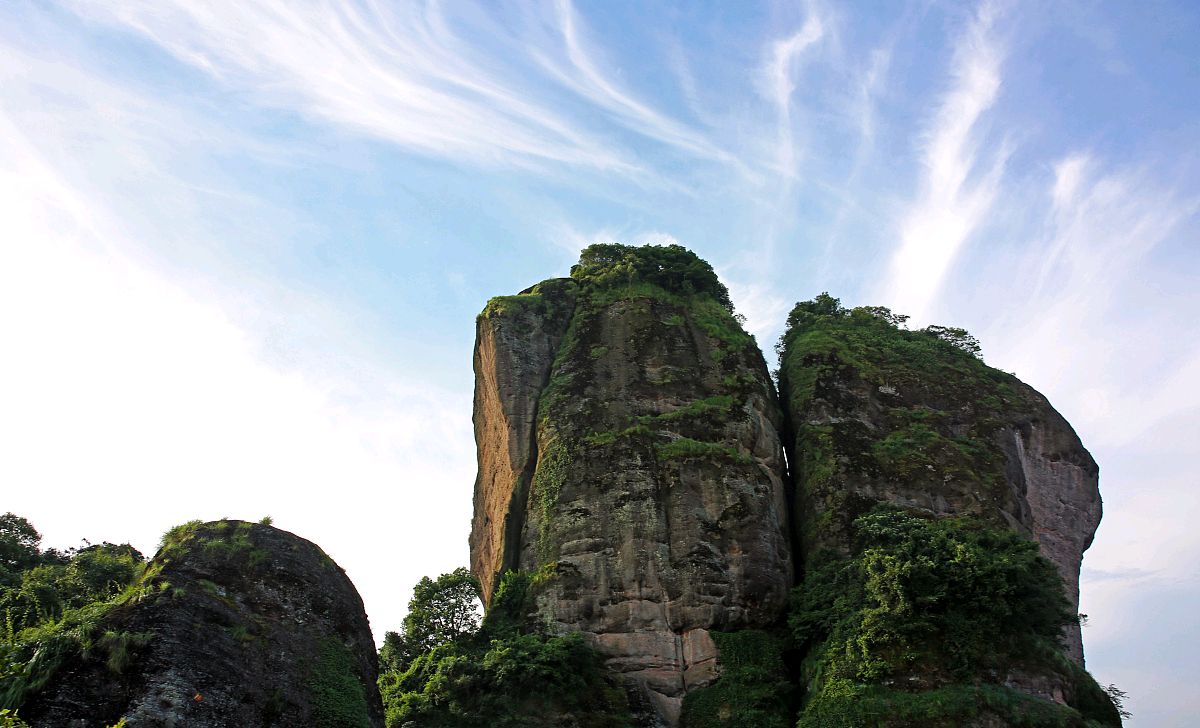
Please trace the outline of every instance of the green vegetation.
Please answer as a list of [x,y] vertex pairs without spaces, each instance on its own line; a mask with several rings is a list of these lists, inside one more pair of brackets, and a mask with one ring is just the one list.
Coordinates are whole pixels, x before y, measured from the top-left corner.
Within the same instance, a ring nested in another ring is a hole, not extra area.
[[387,631],[380,654],[382,668],[402,673],[420,655],[476,631],[480,622],[479,582],[467,568],[461,567],[434,580],[424,576],[414,588],[401,633]]
[[8,709],[0,709],[0,728],[29,728],[28,724],[21,720],[15,711],[11,711]]
[[27,520],[10,513],[0,516],[0,615],[3,619],[0,641],[0,708],[15,712],[29,695],[42,688],[68,660],[81,656],[102,658],[112,672],[123,672],[132,658],[131,651],[150,640],[149,634],[128,633],[106,627],[106,616],[123,606],[157,594],[158,568],[147,566],[142,555],[130,545],[90,544],[64,552],[40,549],[41,536]]
[[795,688],[788,680],[783,660],[788,641],[784,636],[758,630],[745,630],[736,632],[711,632],[720,653],[721,676],[712,684],[687,694],[684,701],[681,725],[685,728],[789,728],[791,724],[791,703]]
[[309,685],[316,724],[325,728],[370,728],[369,710],[365,690],[355,674],[352,654],[346,646],[334,639],[326,639],[321,643],[316,661],[310,670]]
[[732,409],[735,403],[734,395],[718,395],[702,399],[695,400],[681,408],[660,414],[643,416],[638,418],[639,423],[646,425],[676,421],[694,418],[707,418],[720,417],[728,414]]
[[[964,330],[933,326],[915,332],[903,328],[906,318],[881,307],[843,308],[837,299],[824,294],[811,301],[798,303],[789,316],[788,327],[777,348],[781,356],[780,389],[793,420],[796,479],[806,502],[812,504],[802,528],[810,545],[833,538],[843,540],[850,521],[862,512],[844,501],[847,489],[839,485],[848,478],[880,480],[890,485],[935,493],[960,489],[963,482],[1001,504],[1009,495],[1003,485],[1003,456],[993,434],[1029,408],[1010,375],[990,368],[978,358],[979,344]],[[872,428],[848,416],[822,424],[808,422],[807,411],[831,406],[851,411],[871,409]],[[999,518],[997,509],[978,515]],[[827,513],[826,521],[813,520]],[[867,404],[867,391],[875,404]]]
[[202,548],[207,555],[228,562],[239,563],[252,567],[262,564],[270,555],[266,550],[255,547],[250,536],[253,526],[247,522],[240,521],[235,524],[227,519],[206,524],[200,521],[191,521],[169,529],[161,539],[157,559],[167,561],[177,558],[196,546]]
[[742,465],[746,465],[752,462],[750,456],[733,447],[720,443],[703,442],[684,437],[679,437],[668,442],[659,444],[655,447],[659,457],[666,460],[675,459],[707,458]]
[[387,669],[379,679],[389,728],[410,724],[430,728],[548,728],[571,724],[583,728],[624,728],[631,725],[623,693],[604,670],[600,659],[584,642],[581,635],[549,636],[529,616],[532,575],[509,572],[502,579],[490,610],[478,631],[443,634],[434,648],[418,656],[403,670]]
[[[1080,725],[1085,718],[1101,725],[1121,725],[1097,685],[1081,670],[1072,671],[1057,644],[1063,626],[1072,620],[1055,567],[1039,555],[1037,545],[1009,531],[989,529],[967,519],[929,519],[888,507],[879,507],[853,522],[854,548],[849,558],[828,551],[815,558],[801,586],[795,590],[789,622],[798,646],[806,653],[805,674],[813,689],[801,718],[800,726],[911,725],[949,725],[987,709],[1015,725],[1045,726]],[[1031,702],[1013,691],[977,683],[1016,665],[1059,676],[1076,685],[1073,709],[1060,709],[1043,701]],[[937,689],[912,693],[883,687],[888,684],[933,686]]]
[[921,692],[910,692],[873,685],[867,686],[843,679],[834,679],[809,703],[797,724],[797,728],[955,728],[969,724],[997,724],[993,723],[973,723],[987,716],[999,721],[999,725],[1027,728],[1080,728],[1109,724],[1085,722],[1076,710],[1027,695],[1016,690],[996,685],[952,685]]
[[510,317],[523,314],[551,315],[558,301],[572,296],[574,283],[568,280],[558,279],[549,279],[534,286],[527,291],[516,295],[495,297],[489,300],[477,318],[482,319],[489,319],[503,316]]
[[649,283],[670,294],[686,297],[702,294],[708,295],[731,314],[733,309],[726,287],[721,283],[710,265],[688,250],[679,245],[657,246],[652,245],[634,246],[615,244],[594,244],[583,250],[578,264],[571,268],[571,278],[597,291],[630,289],[634,283]]
[[161,568],[152,564],[140,569],[137,578],[112,597],[64,610],[58,617],[27,626],[18,632],[10,627],[0,647],[0,708],[18,709],[28,696],[44,687],[64,664],[73,659],[101,657],[112,672],[122,672],[132,660],[130,650],[146,643],[153,636],[145,633],[126,633],[108,628],[109,618],[122,608],[160,593],[155,582]]
[[549,532],[555,506],[558,502],[572,458],[572,448],[568,448],[564,436],[549,436],[540,454],[532,482],[531,497],[537,505],[540,518],[539,525],[539,551],[544,555],[549,546]]

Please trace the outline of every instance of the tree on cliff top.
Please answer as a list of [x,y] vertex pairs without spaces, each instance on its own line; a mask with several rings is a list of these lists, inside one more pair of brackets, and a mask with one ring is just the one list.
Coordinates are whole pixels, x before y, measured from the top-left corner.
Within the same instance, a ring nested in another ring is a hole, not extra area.
[[658,286],[672,293],[688,296],[698,294],[710,295],[732,313],[733,307],[727,288],[721,283],[711,265],[680,245],[657,246],[653,245],[633,246],[611,243],[603,243],[590,245],[582,251],[579,263],[571,268],[571,278],[601,288],[643,282]]

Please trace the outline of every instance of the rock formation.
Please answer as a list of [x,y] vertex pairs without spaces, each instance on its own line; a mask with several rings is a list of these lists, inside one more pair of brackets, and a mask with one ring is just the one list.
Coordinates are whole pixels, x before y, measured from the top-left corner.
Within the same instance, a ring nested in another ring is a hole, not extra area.
[[[45,684],[29,696],[19,714],[34,728],[106,728],[124,718],[130,727],[185,726],[192,728],[229,728],[245,726],[304,726],[381,728],[384,720],[377,687],[375,647],[361,600],[343,571],[314,544],[276,528],[234,520],[182,526],[169,533],[140,585],[123,600],[98,607],[93,621],[73,625],[72,635],[48,635],[40,649],[51,655],[29,663]],[[83,635],[79,653],[73,640]]]
[[[550,280],[514,296],[492,299],[477,321],[475,423],[479,462],[471,543],[472,566],[489,604],[500,576],[509,570],[528,574],[535,606],[529,617],[553,633],[583,632],[650,710],[639,724],[738,725],[786,726],[795,720],[794,696],[801,696],[800,726],[871,724],[886,725],[1120,725],[1115,706],[1084,670],[1077,613],[1079,566],[1101,517],[1096,465],[1067,422],[1034,389],[980,361],[977,344],[964,330],[936,327],[909,332],[900,317],[883,308],[846,309],[827,295],[796,306],[781,344],[780,407],[760,352],[733,315],[728,296],[708,265],[680,247],[597,245],[584,251],[570,278]],[[1013,632],[991,638],[984,623]]]
[[[924,331],[907,331],[895,325],[902,322],[885,309],[840,310],[831,298],[799,305],[792,315],[782,354],[781,388],[788,406],[799,487],[799,522],[808,555],[826,547],[844,547],[847,524],[877,503],[888,503],[941,515],[969,516],[1017,531],[1039,542],[1042,554],[1058,567],[1072,611],[1078,613],[1079,574],[1083,553],[1090,544],[1101,517],[1097,465],[1070,426],[1040,393],[1010,375],[987,366],[974,355],[975,342],[960,330],[933,327]],[[1082,666],[1083,652],[1079,627],[1076,623],[1065,630],[1069,656]]]
[[779,620],[793,576],[778,405],[762,355],[732,314],[726,291],[706,264],[684,249],[592,246],[567,280],[548,281],[520,295],[493,299],[477,322],[475,423],[480,465],[472,537],[472,564],[489,600],[497,575],[508,569],[536,573],[538,614],[558,632],[582,631],[667,722],[676,722],[685,692],[713,680],[717,650],[708,632],[769,625]]

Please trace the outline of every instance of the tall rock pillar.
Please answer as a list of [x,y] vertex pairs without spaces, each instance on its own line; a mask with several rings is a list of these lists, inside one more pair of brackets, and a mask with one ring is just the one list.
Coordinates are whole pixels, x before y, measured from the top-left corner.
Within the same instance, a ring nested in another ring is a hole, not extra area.
[[[584,633],[666,725],[677,722],[684,693],[714,679],[717,651],[709,630],[734,630],[774,624],[781,617],[793,575],[783,453],[778,433],[783,419],[762,354],[732,313],[727,293],[708,265],[684,249],[602,245],[589,248],[572,272],[574,301],[566,329],[554,313],[544,314],[522,338],[521,356],[504,355],[493,331],[509,325],[510,313],[496,326],[486,310],[479,326],[475,423],[480,457],[471,561],[487,592],[501,569],[516,568],[536,574],[538,615],[556,631]],[[499,299],[488,308],[505,309],[510,299]]]

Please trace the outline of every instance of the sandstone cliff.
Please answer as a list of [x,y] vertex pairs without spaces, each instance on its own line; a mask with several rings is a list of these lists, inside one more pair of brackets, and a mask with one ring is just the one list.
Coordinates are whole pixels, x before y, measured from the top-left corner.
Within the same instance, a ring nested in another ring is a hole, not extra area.
[[[840,309],[832,298],[799,305],[792,315],[782,352],[781,387],[788,408],[800,495],[797,501],[800,530],[809,555],[824,547],[845,547],[849,522],[881,502],[943,515],[972,516],[986,523],[1014,529],[1039,542],[1041,553],[1059,569],[1073,613],[1078,611],[1079,567],[1101,519],[1098,467],[1071,427],[1043,396],[1011,375],[988,367],[970,351],[977,346],[964,331],[934,327],[926,331],[906,331],[887,309]],[[1081,665],[1084,657],[1078,624],[1069,626],[1066,637],[1070,656]]]
[[[977,705],[976,712],[963,712],[955,725],[1009,724],[1033,710],[1051,711],[1046,705],[1019,706],[1004,690],[1039,698],[1064,710],[1056,720],[1080,721],[1079,713],[1106,724],[1120,723],[1106,697],[1082,669],[1083,649],[1077,620],[1079,567],[1101,516],[1097,466],[1072,429],[1040,394],[1010,375],[988,367],[977,357],[978,345],[965,331],[938,327],[912,332],[902,327],[903,319],[882,308],[843,309],[835,299],[823,296],[794,308],[781,348],[781,388],[786,404],[797,487],[796,519],[803,544],[804,578],[797,590],[810,608],[798,633],[812,637],[805,677],[810,694],[830,696],[846,690],[833,684],[832,674],[859,681],[853,699],[860,708],[874,700],[889,713],[916,699],[951,701],[950,695]],[[869,619],[848,615],[811,593],[834,586],[867,591],[857,601]],[[861,645],[863,653],[846,663],[830,647],[841,639]],[[1035,557],[1039,553],[1055,567],[1045,573]],[[1036,541],[1038,549],[1027,549],[1013,536]],[[910,725],[904,719],[882,720],[881,725]],[[903,684],[908,697],[885,692]],[[1061,637],[1069,663],[1054,645]]]
[[129,726],[186,726],[200,728],[231,728],[245,726],[314,726],[370,728],[384,725],[376,680],[375,649],[360,597],[342,570],[314,544],[272,527],[233,520],[183,526],[171,531],[139,585],[113,604],[97,605],[90,614],[72,616],[72,623],[44,633],[28,666],[31,691],[19,713],[34,728],[105,728],[124,718]]
[[680,248],[592,246],[572,272],[572,281],[549,281],[522,295],[493,300],[478,321],[475,429],[481,457],[472,542],[472,564],[487,592],[502,570],[536,572],[538,614],[558,632],[582,631],[667,722],[676,722],[685,692],[712,681],[717,651],[709,631],[770,625],[780,620],[793,576],[778,405],[762,355],[733,316],[727,294],[707,265]]
[[780,345],[782,412],[761,355],[732,313],[727,294],[708,265],[680,247],[597,245],[584,251],[570,278],[547,281],[516,296],[494,298],[477,320],[475,426],[479,458],[471,562],[489,604],[502,573],[524,572],[533,594],[528,619],[555,633],[583,633],[624,679],[642,725],[727,726],[881,726],[1120,725],[1117,708],[1084,669],[1077,613],[1079,564],[1101,518],[1096,465],[1067,422],[1034,389],[980,361],[976,342],[964,331],[937,327],[909,332],[900,317],[883,308],[846,309],[827,295],[796,306]]

